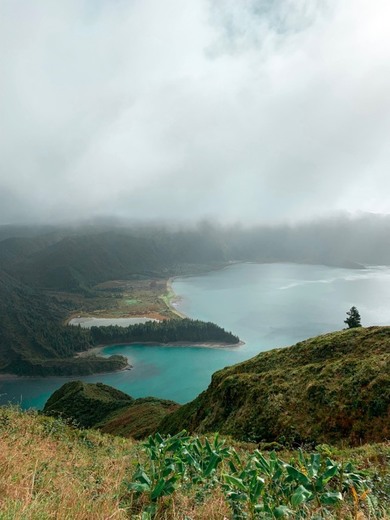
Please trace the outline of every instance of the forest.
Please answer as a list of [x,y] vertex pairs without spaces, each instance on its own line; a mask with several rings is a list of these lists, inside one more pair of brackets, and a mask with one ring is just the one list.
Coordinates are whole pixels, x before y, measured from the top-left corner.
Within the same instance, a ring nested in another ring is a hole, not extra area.
[[128,327],[113,326],[101,327],[92,327],[90,330],[91,338],[93,345],[120,343],[127,342],[131,343],[138,342],[157,343],[161,344],[179,342],[210,343],[214,342],[228,344],[235,344],[239,343],[239,338],[231,333],[226,331],[214,323],[188,319],[176,319],[160,322],[152,321],[141,324],[132,325]]

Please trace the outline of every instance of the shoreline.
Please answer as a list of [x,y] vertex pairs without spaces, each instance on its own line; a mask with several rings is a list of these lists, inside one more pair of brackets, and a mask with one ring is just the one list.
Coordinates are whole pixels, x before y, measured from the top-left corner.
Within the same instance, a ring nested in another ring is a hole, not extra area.
[[91,355],[98,355],[104,349],[111,346],[133,346],[135,345],[153,347],[165,347],[163,348],[178,347],[189,348],[193,347],[197,348],[220,349],[237,348],[246,344],[242,341],[233,344],[218,342],[188,342],[182,341],[163,343],[133,341],[135,342],[125,342],[117,343],[117,342],[99,345],[88,350],[76,353],[75,357],[87,357]]
[[77,354],[87,354],[93,351],[97,352],[107,347],[114,346],[128,346],[137,345],[153,347],[188,347],[211,348],[215,349],[226,348],[237,348],[246,344],[242,341],[233,344],[227,343],[209,341],[211,342],[196,342],[180,341],[164,343],[151,342],[147,342],[133,341],[135,342],[112,343],[101,345],[96,346],[89,350]]
[[[99,356],[99,355],[103,349],[112,346],[129,346],[138,345],[152,347],[175,348],[173,347],[190,348],[223,349],[235,349],[245,345],[245,342],[239,341],[238,343],[232,344],[216,342],[170,342],[166,343],[146,342],[141,343],[139,342],[112,343],[97,346],[85,351],[79,352],[75,354],[74,358],[85,358],[91,356],[98,356],[104,358],[106,356]],[[131,370],[135,367],[129,363],[125,367],[115,370],[107,372],[96,372],[89,374],[77,376],[73,375],[61,375],[55,376],[51,375],[47,376],[21,375],[9,373],[0,373],[0,383],[2,382],[13,381],[21,379],[48,379],[52,377],[59,378],[72,378],[94,376],[118,373]]]
[[179,278],[186,278],[206,274],[210,272],[224,270],[234,265],[247,262],[237,261],[231,261],[209,267],[204,270],[175,275],[161,279],[165,284],[165,291],[157,297],[165,306],[166,310],[173,316],[165,315],[163,310],[144,309],[141,313],[134,314],[126,312],[119,315],[111,309],[105,309],[93,310],[88,314],[84,315],[77,311],[73,311],[63,322],[64,325],[78,326],[78,324],[71,324],[70,322],[75,319],[87,320],[104,319],[110,320],[127,319],[141,319],[163,321],[177,317],[181,319],[191,318],[176,308],[175,304],[183,298],[173,290],[173,282]]
[[179,276],[174,276],[167,279],[166,284],[166,294],[159,297],[163,300],[167,306],[168,310],[177,316],[182,319],[188,318],[189,317],[177,309],[174,305],[174,303],[180,301],[180,297],[175,293],[173,289],[172,284],[176,278],[179,278]]
[[[182,341],[164,343],[148,342],[138,342],[111,343],[99,345],[85,351],[75,353],[73,358],[83,358],[91,356],[98,356],[104,348],[112,346],[124,346],[141,345],[153,347],[162,347],[167,348],[174,347],[189,348],[193,347],[197,348],[218,349],[235,349],[244,345],[246,343],[240,340],[239,342],[234,344],[217,342],[180,342]],[[118,318],[116,315],[114,318],[107,308],[107,313],[97,316],[91,315],[87,316],[74,312],[63,322],[68,326],[80,326],[85,321],[89,320],[110,319],[115,320],[122,319],[126,320],[131,319],[138,319],[154,321],[164,321],[168,318],[156,312],[146,312],[141,315],[129,315]],[[190,317],[175,308],[174,303],[180,301],[181,297],[174,292],[172,285],[175,279],[194,276],[199,273],[172,276],[165,280],[165,293],[159,296],[166,306],[168,310],[178,318],[183,319]],[[0,373],[0,382],[13,381],[27,378],[35,379],[55,377],[68,378],[77,377],[72,375],[50,376],[40,376],[6,373]],[[112,374],[130,370],[135,367],[129,364],[126,367],[108,372],[98,372],[79,377],[101,375],[110,373]],[[224,270],[234,264],[243,262],[232,262],[226,265],[221,265],[216,268],[205,271]],[[70,322],[75,319],[81,321],[77,324],[71,324]],[[88,329],[91,327],[83,327]]]

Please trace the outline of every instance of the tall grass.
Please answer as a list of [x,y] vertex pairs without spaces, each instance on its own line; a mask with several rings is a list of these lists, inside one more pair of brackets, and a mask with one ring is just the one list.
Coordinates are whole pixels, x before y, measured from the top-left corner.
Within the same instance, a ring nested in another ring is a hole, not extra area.
[[[276,518],[297,519],[351,519],[356,520],[389,518],[390,506],[389,456],[390,450],[388,445],[362,447],[355,451],[335,452],[332,447],[322,446],[317,454],[300,453],[264,454],[240,445],[229,445],[217,436],[212,439],[190,437],[183,433],[173,437],[163,438],[157,434],[143,443],[106,435],[93,430],[79,430],[59,420],[21,411],[17,408],[1,407],[0,412],[0,520],[35,520],[56,519],[61,520],[140,519],[175,520],[272,519]],[[358,469],[341,460],[346,457],[355,457]]]
[[62,421],[22,412],[16,409],[0,408],[0,519],[5,520],[29,519],[42,520],[51,518],[83,520],[90,518],[112,518],[121,519],[128,518],[126,511],[121,505],[119,489],[125,476],[131,469],[131,458],[134,451],[132,442],[116,438],[107,438],[95,431],[80,431],[66,426]]

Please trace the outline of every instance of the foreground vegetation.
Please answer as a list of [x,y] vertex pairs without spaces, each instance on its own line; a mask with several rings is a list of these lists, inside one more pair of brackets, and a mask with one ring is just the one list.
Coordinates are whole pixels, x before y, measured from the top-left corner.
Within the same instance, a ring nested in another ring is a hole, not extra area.
[[116,518],[145,520],[149,518],[178,520],[255,519],[373,519],[388,518],[390,511],[389,444],[363,446],[356,449],[337,450],[327,445],[318,446],[313,452],[298,452],[262,453],[251,446],[220,440],[217,435],[210,439],[188,436],[184,433],[168,438],[162,438],[157,434],[141,444],[131,440],[104,435],[94,430],[80,430],[65,424],[62,420],[39,415],[35,412],[22,412],[16,408],[2,407],[0,411],[0,434],[1,438],[0,463],[0,519],[5,520],[44,520],[50,518],[84,520]]

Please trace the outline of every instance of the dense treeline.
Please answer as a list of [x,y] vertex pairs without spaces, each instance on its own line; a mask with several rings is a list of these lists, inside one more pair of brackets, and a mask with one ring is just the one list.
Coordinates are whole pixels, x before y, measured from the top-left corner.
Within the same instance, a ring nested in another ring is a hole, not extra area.
[[127,327],[114,326],[102,327],[92,327],[90,331],[92,343],[96,345],[101,344],[132,342],[151,342],[160,343],[183,342],[215,342],[231,344],[235,344],[239,342],[239,338],[231,333],[211,322],[203,322],[199,320],[183,319],[177,319],[160,322],[147,322],[143,324],[138,324]]

